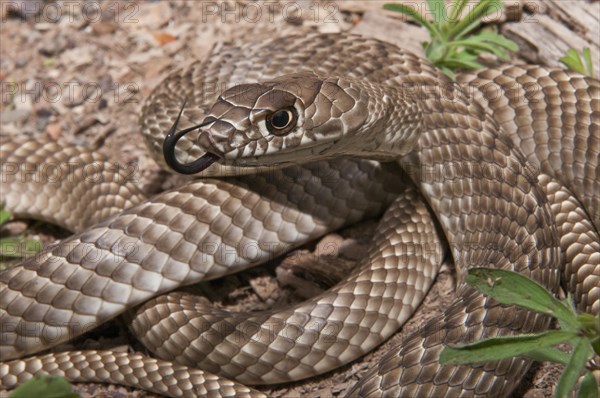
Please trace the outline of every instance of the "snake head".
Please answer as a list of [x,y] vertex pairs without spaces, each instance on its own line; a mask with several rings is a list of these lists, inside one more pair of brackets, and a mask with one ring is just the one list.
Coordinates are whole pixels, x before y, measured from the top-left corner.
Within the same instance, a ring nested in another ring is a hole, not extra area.
[[368,101],[361,91],[339,78],[321,78],[313,73],[287,74],[273,80],[259,83],[238,85],[223,92],[211,109],[204,121],[198,144],[208,152],[228,163],[240,166],[277,165],[325,159],[340,155],[340,150],[330,150],[342,137],[363,127],[369,115],[367,109]]
[[[167,143],[172,137],[175,141],[183,134],[201,127],[198,143],[207,153],[190,165],[180,165],[179,172],[198,173],[217,161],[234,166],[248,167],[282,165],[330,159],[341,156],[357,156],[389,159],[406,153],[413,148],[419,130],[417,112],[407,103],[401,104],[405,99],[401,94],[394,98],[388,94],[391,90],[379,85],[345,78],[322,78],[311,72],[285,75],[266,82],[238,85],[223,92],[211,108],[202,124],[177,133],[173,128],[165,141],[165,158],[169,164],[168,151],[173,145]],[[392,112],[396,105],[402,105],[407,114],[403,116],[401,111]]]

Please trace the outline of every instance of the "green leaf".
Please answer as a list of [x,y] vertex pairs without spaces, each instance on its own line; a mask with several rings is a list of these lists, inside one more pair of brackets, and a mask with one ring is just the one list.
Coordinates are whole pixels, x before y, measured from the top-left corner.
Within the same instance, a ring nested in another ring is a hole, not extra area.
[[12,237],[8,237],[0,239],[0,256],[4,257],[15,258],[19,258],[23,257],[23,252],[22,254],[20,243],[18,238]]
[[444,60],[440,64],[452,69],[477,69],[483,67],[484,65],[476,61],[476,56],[463,52],[464,53],[457,54]]
[[466,279],[467,283],[484,294],[493,298],[503,304],[512,305],[516,305],[540,313],[555,317],[560,321],[563,330],[574,331],[578,330],[578,324],[577,317],[569,305],[562,302],[553,297],[552,294],[543,287],[528,278],[517,273],[501,269],[483,268],[469,269]]
[[494,31],[490,29],[484,29],[475,37],[484,41],[496,44],[508,50],[516,53],[519,49],[518,45],[513,41],[508,39]]
[[454,24],[458,22],[458,18],[459,18],[464,8],[467,4],[469,0],[455,0],[455,1],[449,14],[449,23]]
[[38,376],[18,387],[10,394],[9,398],[29,398],[33,397],[56,398],[78,398],[78,395],[72,391],[72,387],[64,378],[60,377]]
[[449,43],[449,46],[454,47],[464,47],[465,49],[481,51],[482,52],[488,52],[492,53],[501,59],[505,59],[507,55],[506,51],[500,47],[477,40],[471,40],[476,37],[472,37],[465,40],[456,41]]
[[461,40],[457,40],[447,44],[452,47],[463,47],[469,49],[475,49],[479,51],[486,51],[492,53],[502,59],[505,59],[509,56],[507,51],[517,51],[518,47],[515,43],[491,31],[484,31],[477,35]]
[[509,336],[486,339],[475,343],[450,347],[445,347],[440,355],[440,363],[445,364],[465,364],[476,363],[499,360],[516,356],[524,355],[531,352],[535,355],[539,349],[553,346],[562,342],[573,338],[576,334],[571,332],[557,331],[550,331],[539,334],[527,335]]
[[481,13],[480,19],[484,18],[492,14],[503,10],[504,9],[504,5],[501,0],[491,0],[487,6],[487,7],[483,8],[483,9]]
[[467,40],[483,43],[493,46],[491,52],[493,53],[501,59],[506,60],[508,59],[508,52],[517,52],[519,48],[516,43],[491,30],[486,29],[481,32],[477,35],[471,37]]
[[444,44],[437,42],[432,42],[425,48],[427,58],[431,61],[434,65],[440,62],[446,57],[448,49]]
[[11,214],[6,209],[2,208],[0,211],[0,226],[4,224],[11,218]]
[[590,48],[587,47],[583,49],[584,62],[585,61],[587,72],[586,74],[590,77],[594,78],[594,72],[593,65]]
[[401,4],[390,3],[392,4],[385,4],[383,8],[386,10],[391,11],[398,12],[409,16],[414,19],[420,24],[426,27],[432,37],[440,37],[440,33],[437,27],[432,24],[423,17],[418,11],[411,7]]
[[38,253],[43,249],[41,242],[36,240],[35,240],[28,239],[24,241],[25,247],[25,251],[27,255]]
[[457,40],[462,38],[477,28],[481,25],[481,21],[480,20],[476,20],[471,22],[471,23],[467,25],[459,32],[452,37],[452,40]]
[[445,0],[427,0],[428,6],[429,11],[432,13],[434,21],[439,24],[447,22],[447,16],[445,6]]
[[555,348],[551,347],[546,347],[542,349],[536,349],[525,353],[521,355],[537,361],[543,362],[544,361],[566,364],[570,361],[570,355]]
[[25,239],[21,237],[9,237],[0,239],[0,256],[11,258],[20,258],[40,252],[43,248],[40,242],[35,240]]
[[572,48],[568,50],[565,55],[558,60],[565,65],[569,70],[580,73],[593,78],[594,74],[593,63],[590,49],[586,47],[583,50],[583,61],[580,54],[576,50]]
[[570,361],[566,366],[559,380],[556,390],[556,398],[567,398],[570,392],[573,388],[578,378],[585,366],[586,361],[591,357],[592,353],[589,343],[585,338],[577,337],[572,339],[572,344],[574,348]]
[[595,354],[600,355],[600,337],[591,341],[591,345],[595,353]]
[[560,62],[567,66],[568,69],[579,73],[585,74],[585,70],[580,56],[575,49],[571,49],[567,50],[566,55],[559,59]]
[[449,40],[460,35],[464,35],[467,27],[471,28],[475,24],[479,24],[482,18],[492,13],[502,9],[503,7],[502,3],[498,0],[481,0],[465,17],[464,19],[457,23],[449,33]]
[[598,398],[598,393],[599,389],[595,378],[592,372],[587,372],[583,378],[580,387],[577,397],[580,398]]
[[600,338],[600,314],[594,316],[590,314],[586,313],[578,314],[578,320],[580,324],[582,331],[586,337],[591,339],[596,338]]
[[479,20],[504,9],[503,3],[499,0],[481,0],[476,6],[464,19]]
[[455,80],[456,78],[456,74],[449,68],[444,66],[440,66],[440,70],[450,78],[450,79]]

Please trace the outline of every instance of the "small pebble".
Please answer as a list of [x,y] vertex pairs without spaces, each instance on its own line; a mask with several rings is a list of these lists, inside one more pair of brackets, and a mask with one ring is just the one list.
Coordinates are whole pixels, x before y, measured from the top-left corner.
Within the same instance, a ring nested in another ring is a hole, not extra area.
[[60,137],[62,132],[62,128],[60,124],[58,123],[51,123],[47,125],[45,130],[47,135],[54,140],[58,140]]

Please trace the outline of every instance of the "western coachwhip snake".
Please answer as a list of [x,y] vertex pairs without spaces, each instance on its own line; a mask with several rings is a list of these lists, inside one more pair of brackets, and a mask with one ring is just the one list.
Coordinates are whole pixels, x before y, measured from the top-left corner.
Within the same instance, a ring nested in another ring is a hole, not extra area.
[[[310,377],[354,360],[388,338],[415,310],[434,278],[445,244],[440,242],[429,208],[435,215],[461,277],[468,267],[491,266],[517,270],[557,292],[561,285],[574,295],[578,308],[597,314],[600,291],[600,164],[600,83],[566,71],[514,65],[459,76],[456,85],[425,61],[388,43],[349,35],[307,35],[217,48],[205,61],[194,63],[169,76],[149,98],[141,115],[143,137],[154,156],[161,165],[163,139],[185,103],[179,128],[208,123],[178,140],[175,156],[180,165],[207,156],[237,165],[254,167],[320,161],[226,181],[202,180],[145,200],[123,172],[112,172],[98,155],[60,143],[42,142],[3,143],[3,199],[15,214],[34,216],[69,227],[78,233],[0,274],[1,359],[26,356],[58,344],[143,302],[131,317],[131,329],[152,353],[177,365],[132,354],[87,351],[10,361],[0,365],[1,384],[7,389],[42,371],[66,375],[74,380],[91,379],[140,386],[166,395],[260,395],[249,388],[188,367],[195,367],[249,384],[276,383]],[[440,366],[437,360],[443,343],[470,341],[490,336],[539,331],[549,327],[549,319],[489,301],[460,283],[456,300],[439,321],[431,323],[388,354],[348,395],[353,396],[507,396],[531,363],[521,357],[473,366]],[[341,226],[378,213],[388,206],[368,255],[357,272],[324,294],[285,310],[234,315],[199,303],[186,293],[160,294],[252,266]],[[102,182],[73,178],[55,185],[38,182],[34,192],[20,170],[51,158],[75,177],[86,175],[84,165],[95,161],[104,174]],[[400,162],[404,174],[372,161],[331,160],[342,155]],[[408,179],[425,195],[426,205]],[[411,246],[422,256],[407,256]],[[222,93],[220,82],[232,87]]]

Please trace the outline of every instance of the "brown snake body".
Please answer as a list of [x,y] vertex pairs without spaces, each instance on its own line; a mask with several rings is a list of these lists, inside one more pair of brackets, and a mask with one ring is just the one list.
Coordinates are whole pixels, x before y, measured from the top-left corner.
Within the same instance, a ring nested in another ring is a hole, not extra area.
[[[213,372],[246,383],[276,383],[316,375],[357,358],[390,336],[412,313],[431,284],[440,261],[440,245],[429,210],[411,186],[402,190],[389,181],[407,181],[373,162],[337,160],[226,181],[196,182],[137,204],[141,197],[132,184],[82,185],[65,189],[101,198],[116,205],[136,205],[86,229],[84,224],[71,224],[79,233],[37,256],[0,274],[0,320],[3,330],[0,350],[3,360],[31,354],[61,342],[146,301],[133,317],[132,329],[149,350],[161,358]],[[208,59],[171,74],[150,97],[141,115],[143,136],[159,163],[162,142],[185,100],[186,104],[180,127],[189,127],[205,119],[213,123],[179,141],[176,153],[180,162],[189,162],[209,151],[228,162],[247,167],[330,159],[345,155],[398,161],[427,200],[447,240],[460,277],[468,267],[491,266],[516,270],[530,276],[557,293],[562,279],[581,309],[598,313],[600,289],[599,222],[600,194],[600,85],[597,81],[559,70],[551,71],[536,66],[509,66],[461,76],[455,85],[426,61],[383,42],[347,35],[311,35],[219,48]],[[473,366],[440,366],[437,359],[443,343],[470,341],[489,336],[547,329],[549,319],[486,300],[460,283],[456,301],[445,313],[442,322],[433,322],[390,353],[353,390],[349,396],[508,396],[530,363],[520,358]],[[378,213],[391,204],[374,239],[374,246],[356,273],[325,294],[286,310],[234,315],[196,303],[188,294],[178,293],[146,300],[179,287],[246,268],[341,226]],[[73,148],[60,153],[60,144],[3,144],[1,157],[15,164],[33,163],[56,152],[61,160],[79,156]],[[55,362],[50,355],[43,367],[37,359],[0,364],[1,385],[10,387],[39,371],[71,369],[71,361]],[[283,108],[298,116],[291,128],[273,133],[264,120]],[[92,378],[133,384],[142,379],[125,380],[72,371],[72,379]],[[88,356],[112,359],[109,354],[79,353],[79,365],[89,368]],[[14,172],[10,188],[15,192],[30,192]],[[246,387],[231,384],[217,394],[249,393]],[[155,391],[177,395],[192,390],[150,386]],[[22,196],[4,195],[3,200],[27,206]],[[408,245],[420,247],[422,256],[406,257]],[[221,93],[216,82],[243,83]],[[68,219],[54,209],[43,219]],[[129,361],[113,373],[131,372]],[[427,247],[438,247],[437,256],[427,255]],[[47,205],[40,194],[40,210]],[[26,370],[22,379],[12,374]]]

